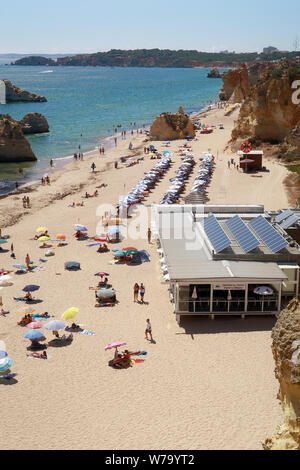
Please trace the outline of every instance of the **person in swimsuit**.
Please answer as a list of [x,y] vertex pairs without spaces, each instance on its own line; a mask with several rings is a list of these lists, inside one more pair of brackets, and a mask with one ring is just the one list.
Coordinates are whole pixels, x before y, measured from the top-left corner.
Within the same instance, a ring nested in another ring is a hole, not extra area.
[[136,283],[135,282],[134,289],[134,302],[137,302],[138,300],[139,289],[139,285]]
[[144,303],[145,288],[143,284],[144,283],[141,283],[140,290],[141,302]]

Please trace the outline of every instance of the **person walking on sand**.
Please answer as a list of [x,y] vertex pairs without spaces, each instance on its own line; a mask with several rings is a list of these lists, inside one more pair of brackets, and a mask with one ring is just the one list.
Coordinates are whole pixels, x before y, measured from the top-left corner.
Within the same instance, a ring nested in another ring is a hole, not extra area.
[[146,287],[142,284],[144,283],[141,283],[140,290],[141,301],[144,305],[145,288]]
[[137,283],[135,283],[134,288],[134,302],[138,302],[139,286]]
[[147,235],[148,237],[148,242],[150,245],[151,241],[152,233],[150,228],[149,226]]
[[151,319],[147,319],[146,323],[145,338],[147,341],[148,339],[148,335],[150,335],[150,340],[153,341],[152,330],[152,326],[150,320]]
[[92,171],[94,172],[96,167],[95,163],[93,162],[91,166]]
[[30,258],[29,254],[27,254],[25,260],[26,265],[29,270],[30,268]]
[[27,207],[30,208],[30,199],[28,195],[26,198]]

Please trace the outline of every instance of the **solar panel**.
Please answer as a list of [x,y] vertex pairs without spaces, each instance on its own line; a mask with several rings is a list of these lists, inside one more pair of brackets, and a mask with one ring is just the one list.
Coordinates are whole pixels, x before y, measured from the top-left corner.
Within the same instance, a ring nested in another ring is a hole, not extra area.
[[260,243],[240,217],[237,214],[236,216],[227,221],[226,225],[241,247],[245,253],[248,253],[259,246]]
[[254,230],[260,239],[265,243],[272,253],[276,253],[288,245],[288,243],[273,227],[262,215],[250,221],[249,225],[254,229]]
[[204,219],[204,230],[212,245],[216,253],[219,253],[231,245],[231,241],[215,217],[213,215]]
[[290,209],[288,210],[286,210],[280,214],[275,218],[276,223],[279,223],[283,221],[294,214],[293,213]]
[[297,216],[293,214],[293,215],[285,220],[280,224],[281,228],[286,229],[290,228],[293,225],[300,220]]

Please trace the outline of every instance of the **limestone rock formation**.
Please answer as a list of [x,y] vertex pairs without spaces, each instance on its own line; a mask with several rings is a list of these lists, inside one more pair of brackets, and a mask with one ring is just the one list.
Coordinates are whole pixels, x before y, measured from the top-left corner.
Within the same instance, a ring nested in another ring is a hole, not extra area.
[[49,132],[49,125],[47,120],[42,114],[36,113],[27,113],[19,123],[21,124],[22,130],[24,134],[32,134],[45,133]]
[[280,146],[280,147],[279,151],[282,157],[287,161],[299,160],[300,156],[300,121],[291,131]]
[[239,69],[230,70],[222,75],[223,82],[223,86],[220,92],[219,96],[221,101],[229,101],[233,103],[241,103],[245,99],[248,94],[250,90],[250,86],[248,72],[247,68],[244,63]]
[[5,79],[2,81],[5,83],[6,89],[6,101],[7,103],[12,102],[47,102],[47,100],[44,96],[38,95],[34,93],[23,90],[16,86],[12,84],[9,80]]
[[208,73],[207,77],[210,78],[222,78],[222,76],[218,69],[216,68],[212,68],[214,69],[211,69]]
[[153,140],[163,141],[164,140],[171,140],[184,139],[188,136],[195,137],[195,129],[193,124],[190,118],[184,111],[181,106],[176,114],[164,113],[160,114],[153,122],[150,129],[150,135]]
[[265,450],[300,450],[300,302],[296,299],[289,304],[287,309],[282,311],[274,328],[272,334],[273,343],[272,350],[276,366],[275,373],[280,385],[280,391],[278,397],[281,402],[284,415],[284,423],[279,427],[275,436],[271,439],[267,439],[263,445]]
[[252,87],[248,96],[241,107],[239,118],[233,131],[232,136],[233,140],[240,138],[250,137],[254,136],[259,138],[264,141],[276,143],[282,142],[292,129],[296,126],[300,119],[300,107],[292,103],[292,91],[290,82],[288,77],[284,77],[277,79],[270,77],[268,79],[262,80],[255,86]]
[[35,161],[37,160],[27,139],[24,137],[21,126],[18,122],[13,119],[8,115],[0,115],[0,163],[14,163]]

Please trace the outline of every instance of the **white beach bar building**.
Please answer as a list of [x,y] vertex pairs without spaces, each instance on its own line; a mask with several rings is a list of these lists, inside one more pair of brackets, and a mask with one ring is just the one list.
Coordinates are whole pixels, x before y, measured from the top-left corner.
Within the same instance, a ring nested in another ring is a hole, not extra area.
[[163,278],[169,284],[171,297],[178,323],[185,315],[201,315],[214,317],[218,315],[275,315],[292,299],[299,296],[299,281],[300,247],[279,225],[271,215],[265,211],[263,206],[239,205],[163,205],[153,207],[152,218],[152,227],[157,238],[159,252],[161,256],[160,262]]

